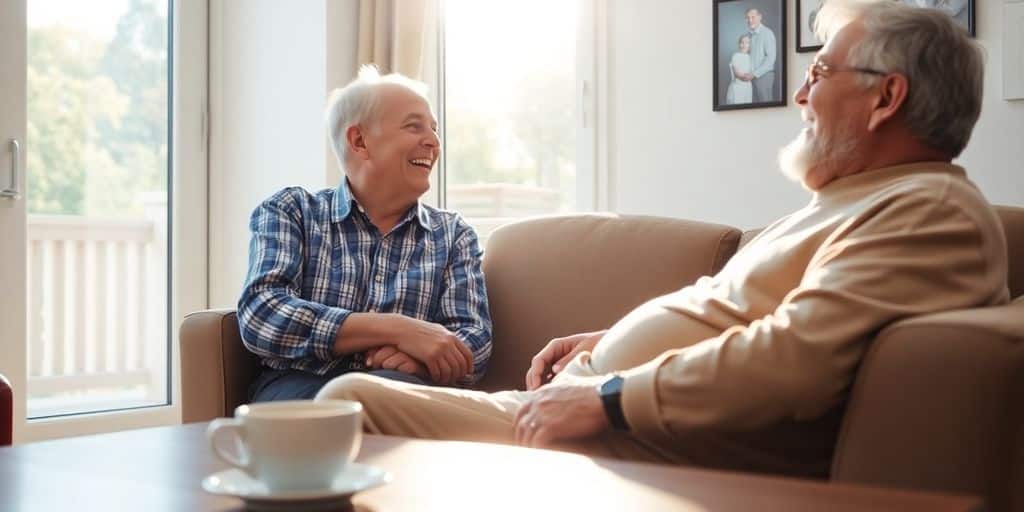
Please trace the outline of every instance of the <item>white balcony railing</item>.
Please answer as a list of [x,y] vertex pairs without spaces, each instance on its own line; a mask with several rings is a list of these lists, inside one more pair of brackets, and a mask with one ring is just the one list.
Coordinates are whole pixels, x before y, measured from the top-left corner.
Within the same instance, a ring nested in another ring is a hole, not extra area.
[[447,192],[447,201],[450,208],[460,213],[474,228],[478,234],[480,245],[485,246],[491,234],[499,227],[524,217],[556,213],[561,209],[559,191],[551,189],[526,185],[494,183],[495,184],[467,184],[449,185]]
[[146,403],[163,403],[166,392],[167,330],[166,202],[161,198],[146,202],[145,220],[126,220],[50,215],[28,215],[28,405],[30,417],[77,412],[83,407],[123,407]]

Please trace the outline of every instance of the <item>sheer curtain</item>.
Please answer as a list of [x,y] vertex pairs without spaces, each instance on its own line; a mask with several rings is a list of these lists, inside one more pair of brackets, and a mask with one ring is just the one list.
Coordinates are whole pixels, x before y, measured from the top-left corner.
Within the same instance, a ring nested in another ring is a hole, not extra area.
[[439,0],[360,0],[359,15],[358,65],[375,64],[384,73],[395,72],[424,81],[432,85],[437,84],[437,50],[439,7]]

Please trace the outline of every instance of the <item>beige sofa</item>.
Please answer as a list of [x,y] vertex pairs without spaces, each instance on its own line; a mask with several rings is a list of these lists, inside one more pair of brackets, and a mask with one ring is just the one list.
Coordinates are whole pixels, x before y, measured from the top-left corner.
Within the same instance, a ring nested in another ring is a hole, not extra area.
[[[993,510],[1024,510],[1024,297],[1007,306],[940,313],[892,324],[878,334],[856,377],[846,409],[831,471],[832,481],[959,492],[984,496]],[[610,215],[576,215],[527,220],[498,229],[487,244],[484,266],[494,327],[494,347],[489,371],[480,386],[488,390],[520,388],[531,357],[552,337],[607,327],[644,300],[679,288],[706,274],[715,273],[755,232],[744,233],[731,227],[677,219]],[[259,370],[258,360],[243,348],[233,310],[202,311],[187,316],[181,328],[182,410],[185,423],[227,415],[246,398],[247,386]],[[1024,293],[1024,208],[1000,207],[999,212],[1007,232],[1010,249],[1009,285],[1014,298]]]

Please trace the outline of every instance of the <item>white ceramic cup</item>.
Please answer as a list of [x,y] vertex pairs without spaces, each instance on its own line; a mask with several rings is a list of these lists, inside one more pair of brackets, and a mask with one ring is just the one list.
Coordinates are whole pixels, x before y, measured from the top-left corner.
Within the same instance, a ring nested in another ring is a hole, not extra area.
[[357,455],[362,439],[362,406],[359,402],[343,400],[328,400],[322,401],[296,400],[242,405],[235,409],[235,418],[218,418],[209,425],[207,433],[213,452],[228,464],[240,468],[253,478],[265,484],[270,492],[327,489],[344,468]]

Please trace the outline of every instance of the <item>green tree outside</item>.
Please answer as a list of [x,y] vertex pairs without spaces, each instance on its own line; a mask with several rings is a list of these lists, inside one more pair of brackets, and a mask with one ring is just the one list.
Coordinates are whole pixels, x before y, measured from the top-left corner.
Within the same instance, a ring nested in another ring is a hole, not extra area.
[[28,208],[29,214],[57,214],[122,217],[142,214],[142,206],[136,201],[142,192],[167,189],[167,39],[166,20],[152,0],[132,0],[126,12],[120,17],[115,35],[110,41],[102,41],[92,34],[59,26],[31,28],[28,35],[28,131],[27,136]]

